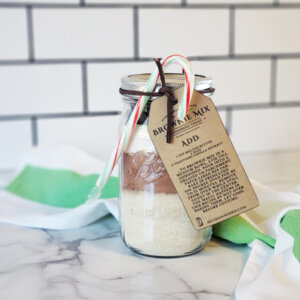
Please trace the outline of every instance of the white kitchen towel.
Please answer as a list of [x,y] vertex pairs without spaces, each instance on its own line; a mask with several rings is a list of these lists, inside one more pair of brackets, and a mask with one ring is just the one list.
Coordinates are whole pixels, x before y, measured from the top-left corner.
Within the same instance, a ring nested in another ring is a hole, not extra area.
[[[85,203],[87,195],[95,182],[100,170],[104,168],[105,163],[88,155],[74,147],[70,146],[61,146],[59,147],[42,147],[36,148],[25,155],[18,169],[12,182],[4,190],[0,191],[0,222],[4,222],[22,226],[53,229],[59,230],[77,228],[85,226],[101,218],[110,213],[118,220],[117,190],[111,194],[104,198],[92,203]],[[116,184],[112,184],[111,189],[117,189]],[[84,189],[77,189],[84,186]],[[71,181],[71,186],[67,183]],[[116,174],[115,170],[112,175]]]
[[255,184],[257,194],[261,202],[260,207],[249,213],[251,216],[251,220],[258,224],[265,234],[274,236],[277,240],[273,249],[258,239],[254,240],[250,245],[252,249],[239,281],[235,290],[235,295],[237,300],[278,300],[286,299],[291,300],[300,300],[300,195],[296,193],[276,193],[264,187],[259,187]]
[[[69,229],[85,226],[110,213],[118,220],[118,207],[117,203],[118,187],[118,179],[115,171],[102,194],[102,199],[92,203],[85,203],[86,197],[97,177],[98,172],[104,167],[104,163],[86,154],[75,148],[67,146],[55,147],[37,148],[26,155],[17,171],[13,180],[4,190],[0,191],[0,221],[17,225],[42,228],[57,229]],[[229,219],[215,225],[213,231],[215,235],[235,243],[244,244],[250,244],[252,251],[243,271],[235,293],[237,300],[259,300],[280,299],[284,297],[290,300],[299,299],[300,291],[300,198],[299,189],[295,192],[277,193],[253,181],[251,181],[260,201],[260,206],[246,213]]]

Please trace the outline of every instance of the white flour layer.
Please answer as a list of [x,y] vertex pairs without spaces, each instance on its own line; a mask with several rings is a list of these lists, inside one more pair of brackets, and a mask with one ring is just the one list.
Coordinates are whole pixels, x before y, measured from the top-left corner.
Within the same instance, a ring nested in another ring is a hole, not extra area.
[[122,190],[121,193],[121,222],[123,237],[127,245],[145,254],[156,256],[178,256],[202,249],[210,239],[211,235],[211,227],[198,231],[193,226],[185,211],[182,203],[177,194],[170,194],[160,193],[152,194],[141,191]]

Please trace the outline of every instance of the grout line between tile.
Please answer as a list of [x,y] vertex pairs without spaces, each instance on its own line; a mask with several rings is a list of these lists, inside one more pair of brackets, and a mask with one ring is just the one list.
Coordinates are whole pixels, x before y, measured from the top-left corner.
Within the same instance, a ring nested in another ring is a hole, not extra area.
[[57,113],[39,114],[35,114],[5,115],[0,116],[0,122],[3,121],[10,121],[25,120],[34,118],[39,119],[46,119],[65,118],[84,117],[88,117],[113,116],[120,115],[121,111],[103,111],[101,112],[89,112],[85,113],[81,112],[75,113]]
[[292,101],[276,102],[271,104],[270,102],[262,103],[251,103],[241,104],[223,105],[217,106],[218,110],[222,111],[226,110],[225,111],[230,108],[233,110],[238,110],[257,109],[270,109],[294,107],[300,107],[300,101],[298,100],[296,101]]
[[188,4],[187,0],[181,0],[181,5],[184,7],[186,7]]
[[277,61],[278,63],[277,56],[276,58],[275,56],[271,58],[271,65],[270,88],[270,103],[271,105],[275,105],[276,104],[276,100],[277,80]]
[[136,61],[139,57],[139,8],[136,6],[134,6],[133,11],[133,31],[134,39],[133,37],[134,47],[134,58]]
[[32,9],[31,5],[30,5],[26,7],[26,11],[27,27],[27,34],[28,48],[28,52],[29,62],[34,62],[35,58],[34,43],[34,39],[33,22]]
[[34,115],[32,118],[31,116],[31,129],[32,145],[34,146],[38,145],[38,128],[37,119]]
[[82,80],[82,90],[83,106],[83,110],[84,114],[88,113],[89,108],[88,97],[88,79],[87,68],[87,64],[86,62],[82,62],[81,66]]
[[228,135],[230,136],[232,132],[232,109],[233,108],[229,107],[225,110],[226,116],[226,121],[225,125]]
[[234,56],[235,48],[235,7],[230,7],[229,12],[229,57],[233,57]]
[[[89,63],[112,63],[127,62],[131,63],[153,61],[153,57],[120,57],[112,58],[110,57],[106,58],[102,58],[70,58],[40,59],[35,59],[34,61],[26,60],[0,60],[0,66],[21,65],[30,65],[34,64],[38,65],[53,64],[75,64],[84,62]],[[233,54],[232,56],[226,55],[202,56],[187,56],[188,59],[192,61],[216,61],[239,60],[266,60],[274,58],[272,57],[277,57],[277,59],[291,59],[300,58],[300,52],[298,53],[282,53],[266,54],[260,53],[254,54]]]

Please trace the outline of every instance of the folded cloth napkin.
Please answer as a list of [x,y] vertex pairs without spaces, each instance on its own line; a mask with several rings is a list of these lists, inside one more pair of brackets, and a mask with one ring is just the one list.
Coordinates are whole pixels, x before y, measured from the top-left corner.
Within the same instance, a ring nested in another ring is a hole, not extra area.
[[[117,200],[118,194],[118,181],[116,170],[110,178],[102,193],[100,200],[90,203],[86,203],[87,196],[95,183],[98,171],[104,168],[104,163],[70,146],[62,146],[53,148],[36,148],[25,156],[13,180],[0,193],[0,221],[17,225],[24,226],[62,230],[85,226],[101,218],[110,213],[118,220],[118,213]],[[284,297],[290,300],[299,299],[300,291],[300,189],[287,193],[277,193],[257,183],[252,181],[253,186],[260,201],[260,206],[250,211],[214,225],[213,230],[214,235],[237,244],[247,244],[253,248],[243,271],[235,292],[236,299],[246,300],[267,299],[280,299]]]

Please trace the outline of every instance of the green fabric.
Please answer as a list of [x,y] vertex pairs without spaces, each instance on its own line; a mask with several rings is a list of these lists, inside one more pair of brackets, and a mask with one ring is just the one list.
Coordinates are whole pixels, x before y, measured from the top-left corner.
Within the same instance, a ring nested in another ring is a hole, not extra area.
[[291,235],[294,239],[293,252],[297,260],[300,262],[300,209],[296,209],[298,210],[289,210],[281,220],[281,226],[283,230],[284,230]]
[[266,235],[262,233],[252,225],[239,215],[234,217],[233,217],[216,224],[213,227],[213,234],[218,237],[222,238],[237,244],[248,244],[257,239],[261,240],[273,248],[275,244],[275,240],[273,237]]
[[[72,171],[64,170],[47,169],[38,167],[26,166],[22,171],[5,189],[11,193],[32,201],[48,205],[65,208],[73,208],[85,202],[89,193],[93,187],[99,175],[95,174],[84,176]],[[110,198],[118,196],[118,177],[110,177],[105,187],[102,192],[101,198]]]

